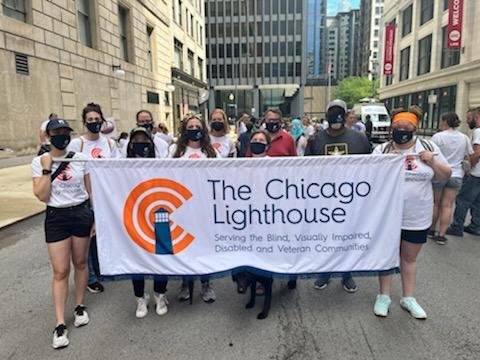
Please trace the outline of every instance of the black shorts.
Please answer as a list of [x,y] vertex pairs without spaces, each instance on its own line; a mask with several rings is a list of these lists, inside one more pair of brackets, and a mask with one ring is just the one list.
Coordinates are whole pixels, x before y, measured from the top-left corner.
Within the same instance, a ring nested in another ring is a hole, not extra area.
[[423,244],[427,242],[427,237],[429,229],[421,230],[403,230],[402,228],[401,233],[401,239],[410,243],[421,244]]
[[47,207],[45,221],[45,228],[46,242],[48,243],[57,242],[68,238],[72,236],[81,237],[89,237],[94,220],[94,215],[88,200],[81,204],[70,207],[63,208]]

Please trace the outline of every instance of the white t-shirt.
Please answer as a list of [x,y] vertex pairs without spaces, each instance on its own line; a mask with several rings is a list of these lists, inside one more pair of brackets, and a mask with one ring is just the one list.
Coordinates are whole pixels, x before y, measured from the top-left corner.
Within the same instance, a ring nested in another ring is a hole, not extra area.
[[464,134],[456,130],[450,129],[435,134],[432,138],[432,142],[438,145],[442,153],[445,157],[452,169],[452,177],[457,177],[461,178],[465,175],[462,166],[462,162],[465,157],[473,153],[473,149],[469,138]]
[[173,137],[171,135],[167,134],[164,133],[159,131],[153,136],[158,137],[164,141],[169,145],[171,145],[173,141]]
[[[200,148],[192,148],[188,146],[187,145],[184,155],[179,158],[196,159],[203,158],[207,158],[207,155],[203,152],[202,152]],[[169,158],[173,158],[177,148],[176,144],[172,144],[170,147],[169,152]],[[217,150],[217,158],[221,157]]]
[[236,154],[236,149],[234,144],[232,140],[229,136],[225,135],[220,137],[216,137],[212,135],[210,135],[210,137],[211,143],[213,147],[220,155],[220,157],[224,158],[228,158],[231,153],[235,158]]
[[314,125],[309,125],[305,127],[304,133],[307,138],[311,137],[310,136],[314,135],[315,130],[313,126]]
[[[433,197],[432,180],[434,176],[434,172],[432,168],[425,163],[417,156],[407,156],[410,154],[417,154],[426,150],[418,139],[414,146],[400,153],[406,155],[405,164],[404,206],[402,224],[402,229],[407,230],[424,230],[430,227],[432,222],[433,208]],[[435,160],[448,163],[435,143],[430,142],[434,149],[433,153],[437,153]],[[373,154],[382,154],[388,142],[378,146],[374,149]]]
[[[87,162],[70,162],[68,166],[62,171],[52,183],[51,188],[51,195],[46,205],[58,208],[78,205],[86,201],[89,197],[85,187],[84,176],[88,173],[87,166]],[[42,177],[42,166],[40,160],[41,156],[47,156],[47,154],[35,157],[32,161],[32,177]],[[75,153],[72,159],[88,160],[87,156],[81,153]],[[51,169],[53,174],[60,165],[60,162],[54,162]]]
[[307,144],[307,140],[305,136],[302,135],[297,141],[296,143],[296,147],[297,155],[300,156],[304,156],[305,150]]
[[362,121],[358,121],[354,123],[351,128],[356,131],[364,133],[366,132],[366,128]]
[[[472,139],[472,145],[479,144],[480,146],[480,128],[477,128],[473,130]],[[478,162],[471,170],[471,175],[478,177],[480,177],[480,162]]]
[[73,139],[70,143],[67,148],[68,151],[72,151],[76,153],[82,153],[86,155],[90,158],[116,158],[120,157],[116,142],[101,135],[97,140],[89,140],[82,136],[78,138]]
[[[155,157],[158,158],[164,158],[168,157],[169,150],[169,146],[166,141],[157,136],[153,136],[153,141],[155,148]],[[127,146],[129,142],[129,137],[120,151],[122,157],[126,157],[127,153]]]

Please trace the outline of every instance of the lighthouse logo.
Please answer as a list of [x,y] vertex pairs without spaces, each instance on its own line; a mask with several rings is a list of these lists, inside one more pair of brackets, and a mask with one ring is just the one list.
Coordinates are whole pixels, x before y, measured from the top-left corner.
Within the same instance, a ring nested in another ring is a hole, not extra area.
[[144,181],[137,185],[131,192],[127,198],[124,208],[123,217],[124,225],[129,236],[138,246],[151,253],[156,254],[177,254],[186,249],[194,241],[195,237],[183,229],[180,225],[176,224],[171,220],[170,216],[187,201],[192,197],[192,193],[183,185],[175,181],[164,178],[157,178]]

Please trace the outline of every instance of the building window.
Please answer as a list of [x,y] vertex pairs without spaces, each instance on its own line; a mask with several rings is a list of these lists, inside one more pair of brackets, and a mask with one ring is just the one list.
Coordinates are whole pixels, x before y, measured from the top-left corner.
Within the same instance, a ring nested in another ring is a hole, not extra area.
[[146,38],[147,44],[147,63],[149,71],[153,72],[153,62],[154,64],[153,55],[152,43],[153,35],[152,37],[153,32],[153,28],[147,25],[146,30],[147,40]]
[[281,2],[280,9],[280,13],[282,14],[286,14],[287,12],[287,0],[277,0]]
[[188,50],[188,67],[190,75],[195,76],[194,63],[194,55],[192,51],[190,50]]
[[197,58],[197,63],[198,69],[197,74],[199,79],[203,81],[204,78],[203,73],[203,60],[201,58]]
[[393,82],[393,78],[392,76],[388,76],[388,74],[385,78],[385,86],[388,86],[392,84]]
[[410,54],[410,47],[404,48],[406,49],[401,50],[400,57],[400,81],[406,80],[409,78]]
[[433,18],[434,10],[434,0],[421,0],[420,19],[420,25],[422,25]]
[[239,45],[238,43],[235,43],[233,49],[234,47],[234,56],[235,58],[239,58],[240,54]]
[[442,48],[441,69],[446,68],[451,66],[458,65],[460,62],[460,49],[453,48],[453,49],[448,48],[448,37],[447,30],[448,26],[446,26],[442,28]]
[[21,21],[26,22],[26,16],[27,14],[25,0],[3,0],[2,5],[3,15],[8,16]]
[[193,38],[194,36],[194,18],[192,14],[190,14],[190,34]]
[[165,91],[164,94],[164,105],[166,106],[170,106],[170,96],[169,92]]
[[181,26],[182,24],[182,0],[173,0],[176,1],[175,21]]
[[125,61],[130,62],[132,58],[129,49],[129,36],[128,32],[129,24],[129,9],[119,5],[118,10],[119,15],[120,47],[120,55]]
[[449,0],[444,0],[443,3],[443,9],[444,11],[448,10],[449,4]]
[[77,13],[78,29],[79,41],[84,45],[89,47],[93,47],[92,38],[91,20],[90,0],[77,0]]
[[264,55],[265,57],[269,57],[271,53],[270,51],[271,47],[270,49],[270,44],[271,43],[267,42],[265,43],[264,44]]
[[269,78],[271,76],[270,73],[270,63],[265,63],[264,66],[264,77]]
[[199,37],[198,41],[201,46],[203,46],[203,37],[204,39],[203,32],[203,28],[200,24],[199,29],[199,33],[198,35]]
[[262,57],[263,55],[262,43],[257,43],[256,46],[256,54],[258,57]]
[[183,70],[183,44],[179,41],[176,39],[174,39],[174,66],[179,69],[182,70]]
[[226,44],[226,58],[231,58],[232,56],[232,44],[228,43],[230,44]]
[[296,11],[297,13],[302,14],[303,7],[303,3],[302,0],[297,0],[296,3]]
[[214,2],[208,2],[209,9],[210,11],[210,15],[211,17],[215,17],[216,15],[216,3]]
[[402,37],[403,37],[411,33],[412,29],[412,9],[413,5],[411,5],[405,9],[402,14]]
[[417,75],[425,74],[430,72],[431,50],[432,40],[432,36],[431,34],[418,41],[419,42],[418,62]]

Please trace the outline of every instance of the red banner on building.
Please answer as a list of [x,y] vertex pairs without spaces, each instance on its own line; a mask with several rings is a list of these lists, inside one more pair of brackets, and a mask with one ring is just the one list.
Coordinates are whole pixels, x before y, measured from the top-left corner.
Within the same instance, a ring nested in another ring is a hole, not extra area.
[[385,26],[385,39],[384,56],[383,75],[393,75],[394,53],[395,33],[396,25],[394,24],[390,24]]
[[462,31],[463,13],[463,0],[449,0],[449,12],[447,32],[447,48],[460,48],[461,46]]

